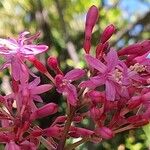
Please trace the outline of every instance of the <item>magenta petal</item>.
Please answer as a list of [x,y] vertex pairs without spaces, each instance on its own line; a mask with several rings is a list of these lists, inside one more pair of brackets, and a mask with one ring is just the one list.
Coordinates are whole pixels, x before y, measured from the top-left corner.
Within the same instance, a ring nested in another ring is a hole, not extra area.
[[20,78],[20,73],[21,67],[20,63],[16,60],[14,60],[11,65],[13,66],[11,66],[12,68],[12,75],[13,77],[17,82]]
[[99,60],[89,55],[85,55],[86,62],[93,68],[101,72],[102,73],[104,73],[106,70],[106,66]]
[[40,78],[38,77],[36,77],[33,81],[29,83],[29,89],[33,88],[38,85],[39,85],[40,81]]
[[48,46],[44,45],[24,45],[22,49],[20,51],[24,54],[31,55],[35,55],[43,52],[47,50],[48,48]]
[[115,86],[112,85],[114,84],[110,82],[112,81],[106,81],[106,99],[112,101],[116,100],[115,99],[116,91],[115,90]]
[[96,86],[92,81],[88,80],[89,81],[84,81],[79,84],[80,89],[81,88],[84,88],[89,87],[87,88],[95,89],[96,87]]
[[71,80],[72,81],[77,80],[84,76],[85,75],[85,71],[81,69],[74,69],[70,71],[64,76],[64,79]]
[[103,85],[105,83],[106,79],[105,73],[104,75],[94,76],[96,77],[91,77],[90,80],[97,86]]
[[110,51],[107,55],[106,60],[108,68],[108,70],[112,70],[117,66],[119,58],[118,60],[118,57],[117,52],[114,50],[110,50]]
[[41,94],[45,92],[50,90],[52,87],[52,85],[48,84],[43,84],[45,85],[41,85],[36,87],[31,90],[31,94],[34,94],[32,95],[37,94]]
[[76,87],[74,85],[70,84],[68,84],[63,93],[67,98],[68,104],[69,102],[72,106],[76,106],[77,104],[77,94]]

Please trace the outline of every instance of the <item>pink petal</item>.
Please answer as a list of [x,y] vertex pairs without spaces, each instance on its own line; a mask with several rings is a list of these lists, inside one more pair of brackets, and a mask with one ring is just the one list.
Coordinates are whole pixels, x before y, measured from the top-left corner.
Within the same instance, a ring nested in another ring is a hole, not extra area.
[[109,70],[112,70],[117,66],[119,58],[118,60],[118,57],[117,52],[114,50],[110,50],[106,57],[106,59],[107,65]]
[[38,85],[39,85],[40,81],[40,78],[38,77],[36,77],[33,81],[29,83],[29,89],[33,88]]
[[49,84],[43,84],[45,85],[41,85],[34,88],[30,90],[30,91],[32,95],[41,94],[50,90],[53,86]]
[[76,87],[74,85],[70,84],[68,84],[63,93],[67,98],[68,104],[69,102],[72,106],[76,106],[77,104],[77,98],[78,100],[77,95]]
[[96,86],[92,81],[88,80],[89,81],[84,81],[79,84],[79,87],[82,88],[86,88],[87,87],[92,89],[96,88]]
[[112,101],[116,100],[115,99],[115,95],[116,93],[115,88],[111,82],[112,81],[107,81],[106,79],[106,99]]
[[35,55],[43,52],[47,50],[48,48],[48,46],[44,45],[24,45],[22,49],[20,50],[23,54],[30,55]]
[[104,73],[106,70],[106,66],[99,60],[89,55],[85,55],[86,62],[93,68],[101,72],[102,73]]
[[81,69],[74,69],[70,71],[64,76],[65,79],[70,80],[72,81],[77,80],[84,76],[85,75],[85,71]]

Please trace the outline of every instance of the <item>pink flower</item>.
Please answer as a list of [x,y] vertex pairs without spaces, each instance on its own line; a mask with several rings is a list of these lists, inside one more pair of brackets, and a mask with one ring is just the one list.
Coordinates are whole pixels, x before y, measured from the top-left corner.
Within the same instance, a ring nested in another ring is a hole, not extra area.
[[43,102],[43,101],[39,95],[37,94],[41,94],[48,91],[52,88],[52,85],[51,84],[47,84],[39,85],[40,83],[40,78],[38,77],[36,78],[31,82],[30,83],[20,84],[19,87],[19,101],[17,103],[19,104],[19,108],[20,107],[24,105],[25,106],[29,104],[30,104],[31,108],[33,104],[33,100],[34,100],[38,102]]
[[[33,40],[37,39],[39,35],[40,34],[36,34],[33,36],[28,37],[26,36],[30,33],[26,31],[22,33],[21,33],[18,39],[0,39],[0,54],[4,55],[6,61],[1,67],[2,70],[10,65],[11,65],[12,70],[12,74],[13,78],[17,81],[19,80],[23,82],[22,80],[27,81],[29,77],[29,71],[25,65],[24,62],[25,58],[27,58],[32,55],[36,55],[43,52],[47,50],[49,48],[45,45],[38,45],[32,44]],[[24,79],[21,77],[24,76]]]
[[64,76],[59,74],[60,75],[56,75],[55,80],[56,85],[57,89],[58,92],[63,94],[63,95],[67,97],[67,99],[68,103],[74,106],[78,105],[77,104],[77,102],[78,100],[76,87],[72,84],[70,83],[72,82],[79,79],[84,76],[85,72],[84,70],[80,69],[76,69],[72,70],[69,72]]
[[117,52],[114,50],[110,50],[110,51],[107,55],[105,59],[107,65],[106,65],[99,60],[89,55],[86,55],[85,57],[88,64],[93,68],[99,71],[97,76],[91,77],[89,81],[85,81],[80,84],[80,87],[84,87],[95,88],[99,86],[104,85],[106,86],[106,99],[109,100],[115,100],[116,96],[116,94],[119,95],[117,94],[121,95],[120,94],[126,97],[128,97],[128,93],[126,89],[124,88],[122,88],[123,72],[124,64],[118,59]]
[[31,35],[29,38],[29,32],[25,31],[26,32],[22,32],[19,36],[18,39],[14,39],[8,38],[10,39],[0,39],[0,54],[5,55],[14,55],[18,54],[23,56],[24,57],[28,57],[30,55],[36,55],[43,52],[47,50],[49,48],[45,45],[38,45],[32,44],[33,40],[37,39],[39,35],[40,34],[35,34],[35,35],[31,37]]

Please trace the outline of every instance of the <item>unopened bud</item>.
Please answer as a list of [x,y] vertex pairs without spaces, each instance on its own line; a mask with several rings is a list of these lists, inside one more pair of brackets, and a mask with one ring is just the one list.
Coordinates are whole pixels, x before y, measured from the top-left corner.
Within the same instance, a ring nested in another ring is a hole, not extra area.
[[101,43],[104,43],[109,40],[109,39],[113,34],[116,30],[113,24],[111,24],[107,26],[103,32],[101,38]]
[[27,58],[30,60],[28,61],[31,61],[38,70],[42,73],[47,73],[48,72],[46,68],[39,60],[34,57],[30,56],[32,57]]
[[59,65],[57,60],[58,59],[54,57],[50,57],[47,59],[47,63],[50,68],[54,70],[56,74],[63,74],[59,67]]
[[86,18],[85,29],[85,35],[84,48],[86,53],[89,53],[91,45],[91,37],[93,28],[96,23],[96,22],[98,18],[98,9],[97,7],[93,5],[93,6],[90,7],[87,14]]
[[57,112],[58,108],[58,106],[54,103],[50,103],[48,104],[47,104],[44,106],[38,109],[34,112],[31,114],[30,119],[31,121],[36,120],[36,119],[45,117],[49,115],[51,115]]

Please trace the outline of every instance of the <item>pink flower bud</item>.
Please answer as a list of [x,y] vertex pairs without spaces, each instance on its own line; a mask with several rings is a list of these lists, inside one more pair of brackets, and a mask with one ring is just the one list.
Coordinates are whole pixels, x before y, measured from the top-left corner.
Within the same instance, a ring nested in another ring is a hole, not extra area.
[[114,135],[113,131],[110,129],[106,127],[100,127],[102,128],[98,128],[95,132],[96,134],[101,136],[102,138],[107,139],[111,139]]
[[140,43],[133,44],[121,49],[121,50],[118,51],[118,55],[120,56],[125,55],[135,55],[139,56],[143,55],[149,51],[150,47],[150,40],[146,40]]
[[91,33],[93,29],[94,25],[95,25],[98,18],[98,15],[99,11],[97,7],[93,5],[93,6],[90,7],[87,14],[86,18],[86,22],[85,26],[86,30],[85,32],[86,36],[90,37],[91,35]]
[[94,132],[90,130],[83,128],[71,126],[70,131],[75,134],[73,135],[76,135],[76,137],[86,137],[91,135],[95,133]]
[[57,126],[52,126],[54,127],[50,127],[43,130],[42,135],[48,136],[49,138],[49,136],[54,137],[60,137],[62,133],[63,129]]
[[48,64],[50,68],[54,70],[56,74],[63,74],[59,67],[57,59],[54,57],[49,57],[47,61],[47,65]]
[[44,106],[38,109],[34,112],[31,114],[30,119],[32,121],[39,118],[45,117],[52,114],[56,113],[58,109],[58,106],[54,103],[50,103],[48,104],[47,104]]
[[64,123],[66,121],[67,117],[68,116],[58,116],[55,120],[52,125],[54,125],[58,123]]
[[31,57],[28,58],[28,60],[32,62],[37,69],[42,73],[47,73],[47,70],[45,66],[37,59],[36,58],[31,56]]
[[90,7],[87,14],[86,18],[85,29],[85,35],[84,48],[86,53],[89,53],[91,45],[91,37],[93,28],[96,23],[96,22],[98,18],[98,9],[97,7],[93,5],[93,6]]
[[116,30],[113,24],[111,24],[107,26],[103,32],[101,38],[101,43],[104,43],[109,40],[109,39],[113,34]]
[[86,53],[88,54],[90,50],[91,46],[91,38],[89,39],[85,39],[84,42],[83,47]]

